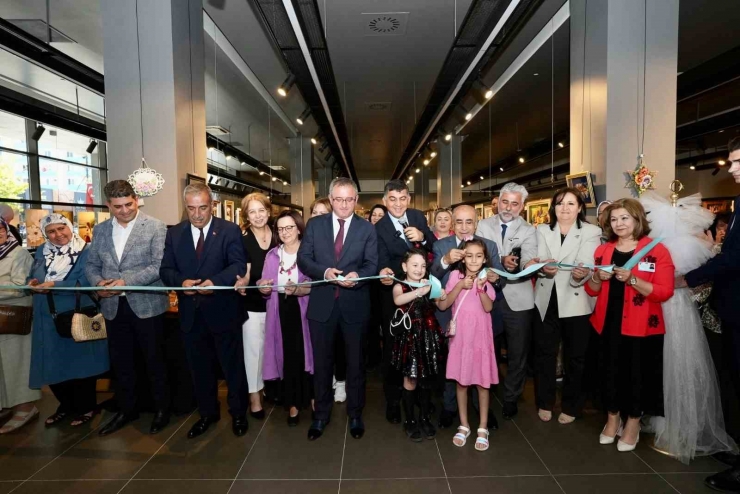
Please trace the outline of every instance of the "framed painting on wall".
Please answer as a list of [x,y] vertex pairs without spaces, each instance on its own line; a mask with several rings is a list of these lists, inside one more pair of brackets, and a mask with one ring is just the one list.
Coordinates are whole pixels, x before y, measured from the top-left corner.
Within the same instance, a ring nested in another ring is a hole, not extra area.
[[36,209],[27,209],[25,212],[25,222],[27,247],[31,248],[38,247],[46,243],[41,230],[41,220],[50,213],[48,210]]
[[242,216],[242,209],[240,208],[236,208],[235,213],[235,217],[234,222],[238,224],[241,227],[243,223]]
[[567,185],[580,191],[585,203],[587,207],[595,207],[597,205],[592,181],[591,172],[582,172],[566,176]]
[[526,204],[527,221],[534,226],[549,223],[549,211],[551,199],[543,199],[545,200],[531,201]]
[[234,202],[230,200],[224,200],[224,218],[225,220],[230,222],[234,222]]
[[221,218],[222,216],[221,208],[221,204],[219,200],[214,200],[212,204],[212,215],[216,217]]
[[702,200],[702,207],[706,209],[715,214],[728,213],[732,212],[733,203],[733,199],[710,199],[708,200]]

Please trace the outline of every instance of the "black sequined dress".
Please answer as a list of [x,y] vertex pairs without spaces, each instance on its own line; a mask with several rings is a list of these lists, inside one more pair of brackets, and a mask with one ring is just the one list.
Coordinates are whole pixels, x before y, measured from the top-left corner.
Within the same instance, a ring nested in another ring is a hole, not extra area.
[[[410,324],[401,324],[391,329],[394,336],[394,345],[392,353],[391,365],[406,377],[422,379],[436,376],[442,371],[440,361],[441,352],[442,332],[435,315],[436,306],[428,297],[428,296],[414,299],[410,304],[399,307],[404,313],[408,313]],[[409,293],[414,289],[402,283],[403,293]]]

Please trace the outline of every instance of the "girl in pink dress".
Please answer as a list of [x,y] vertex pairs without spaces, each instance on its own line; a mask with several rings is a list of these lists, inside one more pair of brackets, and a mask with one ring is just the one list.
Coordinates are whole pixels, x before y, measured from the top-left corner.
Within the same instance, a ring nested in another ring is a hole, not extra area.
[[[465,256],[460,262],[459,269],[451,272],[446,286],[447,300],[437,302],[441,310],[451,307],[455,330],[455,335],[450,337],[446,377],[457,382],[457,395],[458,411],[461,424],[452,442],[459,447],[464,447],[470,434],[467,409],[467,386],[475,385],[478,391],[481,410],[488,410],[490,386],[499,382],[494,349],[491,312],[496,293],[485,277],[479,278],[479,273],[485,268],[488,261],[488,254],[485,244],[480,240],[475,239],[461,243],[459,248],[465,251]],[[475,445],[477,451],[485,451],[489,447],[487,423],[487,414],[482,412]]]

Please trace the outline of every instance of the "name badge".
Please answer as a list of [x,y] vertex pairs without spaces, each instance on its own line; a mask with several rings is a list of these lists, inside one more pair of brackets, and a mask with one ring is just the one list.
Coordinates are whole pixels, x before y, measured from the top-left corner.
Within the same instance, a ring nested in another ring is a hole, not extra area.
[[640,262],[638,266],[638,270],[642,272],[649,272],[654,273],[655,271],[655,263],[645,262]]

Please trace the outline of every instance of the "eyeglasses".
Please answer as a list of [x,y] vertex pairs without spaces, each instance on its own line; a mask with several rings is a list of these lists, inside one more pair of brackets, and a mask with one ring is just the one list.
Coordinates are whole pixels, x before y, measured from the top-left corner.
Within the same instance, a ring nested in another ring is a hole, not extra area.
[[292,232],[296,227],[296,225],[289,225],[291,226],[281,227],[277,227],[277,229],[276,229],[278,233],[284,233],[282,232],[288,233]]
[[336,198],[332,197],[332,201],[339,204],[345,205],[349,205],[355,202],[356,198],[355,197],[345,198]]

